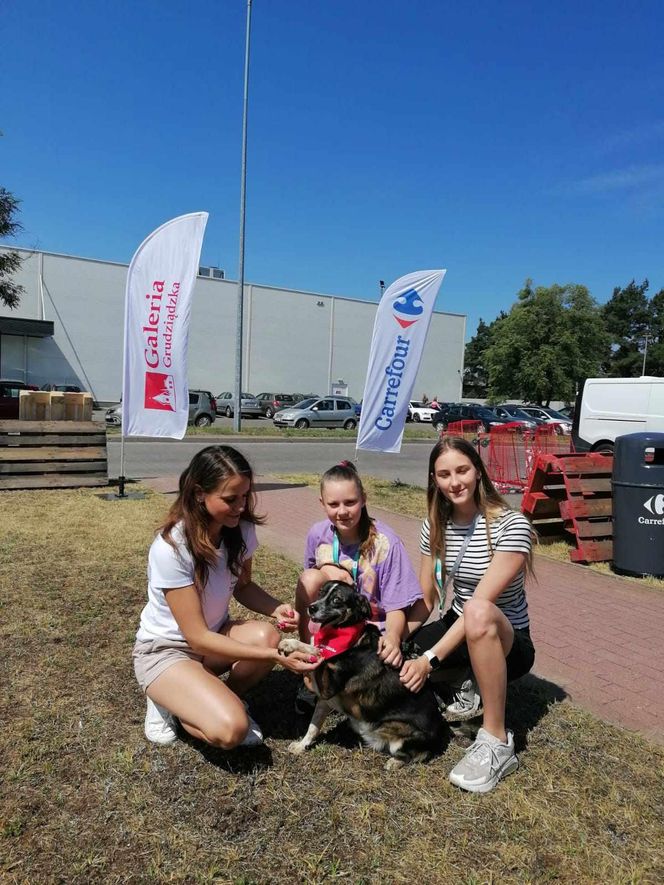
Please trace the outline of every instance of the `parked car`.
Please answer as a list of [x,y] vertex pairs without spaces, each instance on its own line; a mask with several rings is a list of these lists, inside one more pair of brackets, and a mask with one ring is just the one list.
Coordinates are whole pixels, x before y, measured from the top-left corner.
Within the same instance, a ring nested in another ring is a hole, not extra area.
[[276,412],[293,404],[297,401],[293,394],[277,393],[271,393],[266,392],[257,394],[256,398],[261,406],[262,414],[268,418],[272,418]]
[[508,403],[497,406],[493,406],[493,410],[499,417],[503,418],[507,421],[518,421],[525,424],[529,430],[533,430],[539,425],[545,423],[542,419],[538,418],[523,411],[522,406],[515,404]]
[[544,423],[557,425],[560,429],[561,433],[571,434],[572,422],[570,419],[559,412],[551,408],[537,405],[523,405],[520,410],[533,417],[541,419]]
[[409,401],[407,421],[420,422],[432,422],[433,417],[438,411],[418,401]]
[[273,420],[276,427],[295,427],[301,429],[316,427],[354,429],[357,425],[357,419],[354,409],[355,402],[348,397],[331,396],[322,398],[309,398],[286,409],[276,413]]
[[[260,417],[263,413],[261,405],[254,395],[249,393],[243,392],[241,395],[241,416],[246,417]],[[216,398],[217,404],[217,415],[224,415],[227,417],[233,417],[235,409],[234,393],[226,391],[218,394]]]
[[311,392],[307,393],[293,393],[293,403],[296,404],[301,402],[306,399],[317,399],[321,398],[320,394]]
[[[188,423],[197,426],[210,426],[216,419],[216,401],[214,396],[208,391],[192,389],[189,392],[189,406]],[[118,427],[122,425],[122,402],[118,405],[107,409],[105,417],[106,426],[114,426]]]
[[112,427],[116,426],[118,427],[122,425],[122,402],[119,405],[108,408],[105,414],[105,422],[107,426]]
[[434,428],[438,431],[445,431],[450,423],[467,420],[472,421],[480,421],[484,431],[488,432],[492,427],[512,422],[512,419],[506,419],[498,416],[495,412],[488,408],[477,404],[452,404],[445,410],[439,410],[434,420]]
[[68,384],[59,384],[47,383],[42,386],[40,390],[45,391],[75,392],[82,392],[80,387],[76,385]]
[[557,411],[566,418],[569,422],[573,422],[575,414],[575,405],[573,404],[569,406],[565,406]]
[[577,396],[576,406],[578,413],[573,435],[574,448],[578,452],[596,451],[601,452],[613,452],[616,438],[621,435],[641,432],[664,433],[664,377],[644,376],[632,378],[589,378],[584,381]]
[[188,422],[192,423],[196,426],[209,426],[216,420],[217,408],[216,398],[208,391],[195,389],[189,391],[189,413]]
[[0,379],[0,418],[11,419],[18,419],[19,415],[19,395],[21,390],[37,390],[37,386],[28,384],[22,381],[11,379]]

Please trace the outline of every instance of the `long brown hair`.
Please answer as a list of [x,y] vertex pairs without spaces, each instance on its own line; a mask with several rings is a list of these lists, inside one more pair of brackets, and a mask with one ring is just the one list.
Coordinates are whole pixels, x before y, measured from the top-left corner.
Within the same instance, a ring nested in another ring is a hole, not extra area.
[[[490,532],[490,523],[512,508],[494,487],[479,453],[472,444],[460,437],[446,436],[438,441],[430,453],[427,490],[427,498],[432,566],[435,575],[435,559],[445,562],[445,530],[452,517],[453,507],[451,502],[439,489],[435,475],[435,464],[441,454],[450,451],[457,451],[467,457],[480,475],[474,493],[474,502],[479,512],[484,516],[488,548],[492,553],[492,546]],[[527,558],[526,571],[532,575],[532,550]]]
[[369,516],[366,505],[366,496],[361,479],[354,464],[350,461],[344,460],[330,468],[322,475],[320,483],[320,492],[322,498],[326,482],[332,481],[349,481],[355,484],[358,494],[365,502],[362,508],[358,527],[360,539],[359,555],[367,560],[373,552],[376,539],[378,535],[373,518]]
[[[172,534],[174,527],[180,522],[186,545],[194,560],[195,585],[198,592],[203,593],[207,581],[210,567],[214,567],[218,559],[218,550],[209,533],[210,518],[204,503],[200,499],[201,492],[211,493],[232,476],[246,476],[251,483],[241,520],[255,524],[262,524],[265,518],[255,513],[255,495],[252,469],[245,457],[233,447],[222,445],[212,445],[199,451],[181,475],[179,481],[179,492],[160,530],[162,536],[173,548],[177,546]],[[226,551],[227,565],[232,575],[236,577],[240,574],[246,547],[239,524],[233,527],[223,526],[221,533],[221,541]]]

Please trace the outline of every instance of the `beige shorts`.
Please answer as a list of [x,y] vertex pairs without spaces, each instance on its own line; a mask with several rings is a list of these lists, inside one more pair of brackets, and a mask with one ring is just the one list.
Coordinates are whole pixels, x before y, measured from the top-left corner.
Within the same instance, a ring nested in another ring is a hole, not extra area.
[[136,640],[132,654],[135,676],[144,693],[150,684],[168,668],[179,661],[190,660],[199,662],[203,661],[203,656],[194,653],[184,640],[157,639],[145,641]]

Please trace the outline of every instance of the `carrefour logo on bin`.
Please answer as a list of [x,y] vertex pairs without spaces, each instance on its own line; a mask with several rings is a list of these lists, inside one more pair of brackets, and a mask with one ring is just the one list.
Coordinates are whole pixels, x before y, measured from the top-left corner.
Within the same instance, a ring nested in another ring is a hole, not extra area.
[[664,494],[657,494],[645,501],[643,506],[652,514],[656,516],[664,516]]
[[401,327],[405,329],[415,323],[419,318],[423,312],[423,303],[416,289],[411,289],[396,299],[393,305],[394,317]]

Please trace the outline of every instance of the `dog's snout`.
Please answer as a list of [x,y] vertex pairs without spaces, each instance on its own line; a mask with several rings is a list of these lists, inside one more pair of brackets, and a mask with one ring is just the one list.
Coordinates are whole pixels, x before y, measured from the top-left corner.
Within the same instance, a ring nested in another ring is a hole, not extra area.
[[310,604],[307,609],[308,615],[313,618],[318,611],[319,607],[319,603],[317,601]]

